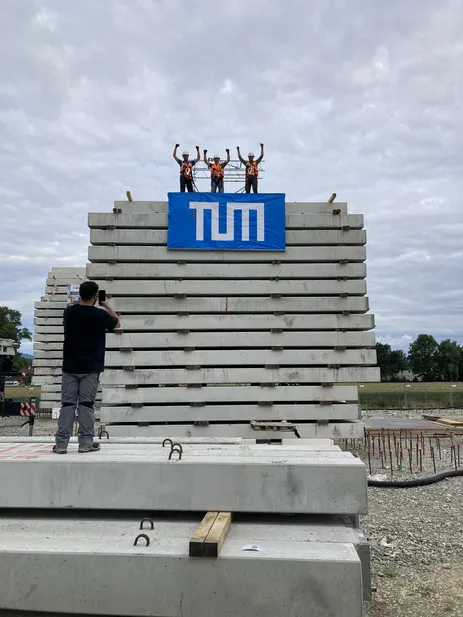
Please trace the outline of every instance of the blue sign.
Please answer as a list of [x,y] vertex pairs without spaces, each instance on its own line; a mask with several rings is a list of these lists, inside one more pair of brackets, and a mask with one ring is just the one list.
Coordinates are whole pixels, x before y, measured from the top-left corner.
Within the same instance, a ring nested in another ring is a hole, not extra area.
[[191,193],[168,193],[169,202],[167,248],[172,249],[192,249],[209,250],[284,251],[286,247],[285,238],[285,194]]

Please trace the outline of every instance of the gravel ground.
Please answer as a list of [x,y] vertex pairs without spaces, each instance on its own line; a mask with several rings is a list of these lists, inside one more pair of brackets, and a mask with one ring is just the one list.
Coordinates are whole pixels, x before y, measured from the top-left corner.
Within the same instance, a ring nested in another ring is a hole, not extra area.
[[[361,524],[371,543],[374,594],[369,607],[369,617],[463,617],[463,477],[449,479],[434,485],[409,489],[369,489],[369,514],[362,518]],[[429,442],[426,440],[426,451],[423,457],[423,473],[418,469],[414,452],[412,475],[404,459],[404,472],[394,471],[394,478],[407,479],[411,477],[434,475],[433,466],[429,451]],[[0,419],[0,435],[28,435],[28,427],[19,428],[20,422],[13,418]],[[442,439],[441,444],[441,459],[436,455],[436,472],[451,469],[450,439]],[[38,419],[33,434],[40,435],[53,435],[57,421]],[[390,468],[382,469],[377,450],[372,461],[372,474],[383,473],[390,479]],[[354,450],[368,465],[366,452],[362,448],[362,443],[356,442]],[[400,416],[401,412],[370,414],[379,417],[386,415]],[[453,442],[461,444],[463,466],[463,435]]]

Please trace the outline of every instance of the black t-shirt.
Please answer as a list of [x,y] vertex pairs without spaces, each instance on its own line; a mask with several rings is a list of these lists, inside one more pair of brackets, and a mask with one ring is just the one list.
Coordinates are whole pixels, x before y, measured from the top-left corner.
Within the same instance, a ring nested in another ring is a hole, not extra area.
[[92,373],[101,373],[104,369],[104,364],[106,331],[113,332],[119,321],[105,310],[89,305],[74,304],[66,308],[63,315],[64,323],[63,363],[62,368],[63,372],[83,374]]

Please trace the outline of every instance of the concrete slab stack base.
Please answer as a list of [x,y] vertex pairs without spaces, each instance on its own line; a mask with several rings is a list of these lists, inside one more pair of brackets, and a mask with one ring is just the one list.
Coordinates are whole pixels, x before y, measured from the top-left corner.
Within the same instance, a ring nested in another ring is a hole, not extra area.
[[[127,202],[114,203],[114,213],[89,214],[90,242],[87,275],[113,296],[113,304],[121,317],[122,331],[107,336],[106,370],[101,380],[104,387],[101,418],[114,436],[163,436],[168,425],[173,436],[234,436],[263,439],[279,438],[281,427],[267,423],[291,422],[285,436],[338,438],[362,436],[356,386],[338,385],[379,380],[375,351],[374,321],[366,295],[366,238],[363,215],[348,214],[346,203],[286,203],[286,232],[287,248],[285,252],[210,251],[167,250],[168,202]],[[59,369],[59,350],[53,347],[39,354],[37,365],[52,371]]]
[[48,614],[109,615],[137,617],[182,615],[192,617],[237,617],[273,617],[310,615],[314,617],[361,617],[363,600],[362,573],[368,570],[368,557],[363,536],[339,519],[288,522],[288,518],[272,519],[242,518],[233,523],[218,559],[192,558],[188,557],[188,543],[202,518],[154,518],[154,529],[143,531],[150,540],[149,546],[134,546],[141,518],[78,518],[64,514],[61,518],[22,517],[20,526],[16,521],[0,518],[0,533],[3,539],[0,549],[0,609],[8,611],[41,611]]
[[[57,418],[61,404],[61,371],[62,349],[64,337],[62,314],[67,305],[66,298],[68,284],[78,285],[87,279],[85,267],[57,267],[51,269],[47,276],[45,288],[45,294],[40,301],[35,303],[34,314],[34,358],[33,362],[34,374],[32,385],[41,387],[40,410],[45,411],[52,411],[52,417]],[[41,364],[41,359],[48,356],[52,353],[60,366],[53,367]],[[101,405],[101,386],[96,397],[96,412],[98,416]]]

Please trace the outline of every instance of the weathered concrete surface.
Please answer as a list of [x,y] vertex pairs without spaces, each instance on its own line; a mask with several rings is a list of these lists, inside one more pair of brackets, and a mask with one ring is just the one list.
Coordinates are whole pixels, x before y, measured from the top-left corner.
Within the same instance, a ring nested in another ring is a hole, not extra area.
[[293,457],[282,447],[281,454],[255,457],[248,453],[248,446],[242,452],[240,446],[236,446],[236,454],[201,455],[199,446],[193,447],[193,455],[185,452],[181,460],[168,460],[169,449],[155,444],[123,445],[114,444],[88,456],[70,452],[64,457],[53,454],[51,445],[6,443],[0,445],[0,472],[4,480],[0,497],[0,508],[63,508],[129,510],[215,511],[246,512],[357,514],[367,512],[367,491],[365,466],[360,460],[346,453],[338,452],[331,457],[319,456],[315,451],[308,452],[306,458]]
[[[131,213],[125,214],[103,213],[89,213],[88,218],[88,227],[91,229],[119,228],[126,229],[160,229],[167,228],[168,224],[168,220],[167,207],[161,212],[157,212],[149,214]],[[364,225],[364,216],[361,214],[343,214],[339,215],[306,213],[302,214],[292,214],[287,212],[286,215],[285,225],[286,229],[341,229],[345,227],[350,227],[350,229],[363,229]]]
[[[275,404],[270,407],[264,408],[258,405],[229,404],[219,405],[209,405],[202,407],[193,407],[189,405],[172,405],[166,406],[162,403],[157,406],[143,406],[139,408],[110,405],[101,408],[101,421],[115,423],[130,423],[134,424],[148,422],[156,423],[189,422],[200,421],[217,422],[230,421],[248,423],[252,420],[281,421],[295,422],[299,421],[336,420],[359,420],[359,410],[357,404],[322,405],[310,405],[306,404],[296,405]],[[45,385],[42,392],[52,392]],[[52,385],[56,388],[61,386]]]
[[[180,438],[187,437],[240,437],[246,439],[269,439],[296,438],[293,432],[287,432],[270,430],[260,431],[253,430],[250,424],[211,424],[207,426],[195,426],[189,422],[184,424],[160,425],[151,424],[146,426],[126,425],[115,425],[106,427],[111,436],[126,437],[158,437],[165,436],[167,431],[170,437]],[[332,438],[336,439],[343,438],[362,438],[364,434],[363,424],[359,422],[342,422],[330,421],[326,424],[307,423],[297,422],[297,428],[301,438],[316,439]],[[112,418],[108,414],[103,421],[110,423]]]
[[[277,294],[303,296],[337,296],[341,294],[346,294],[350,296],[365,295],[366,291],[366,281],[354,279],[343,281],[329,279],[325,280],[310,280],[304,281],[295,279],[274,281],[268,280],[236,280],[232,282],[225,280],[196,279],[198,280],[134,280],[96,281],[100,288],[106,289],[107,293],[114,296],[169,296],[177,294],[212,297],[217,296],[226,296],[230,297],[245,295],[252,296]],[[66,293],[66,288],[62,288],[62,293]],[[47,293],[52,289],[47,288]]]
[[87,275],[93,279],[103,279],[107,278],[122,279],[144,279],[148,278],[169,279],[197,279],[204,278],[211,279],[232,280],[245,278],[252,279],[270,279],[276,277],[283,279],[335,279],[340,276],[349,279],[362,279],[366,277],[366,263],[349,263],[345,264],[333,263],[314,263],[302,264],[280,263],[246,264],[245,271],[242,264],[232,263],[213,263],[209,264],[185,263],[146,264],[142,263],[122,263],[116,264],[96,263],[87,265]]
[[[332,203],[324,202],[290,202],[286,201],[285,206],[286,214],[297,215],[328,214],[333,216],[333,210],[338,210],[340,215],[347,214],[347,202],[341,202]],[[114,201],[114,208],[120,210],[122,214],[139,214],[164,213],[168,213],[168,201],[130,201]]]
[[366,258],[366,246],[335,246],[289,247],[283,252],[265,251],[265,255],[260,251],[214,251],[176,250],[166,250],[166,246],[89,246],[88,257],[90,262],[107,262],[111,260],[122,262],[175,262],[179,260],[201,262],[259,262],[266,263],[276,260],[283,262],[338,262],[345,259],[351,262],[364,262]]
[[[35,610],[51,612],[65,611],[97,615],[140,616],[229,617],[302,617],[362,617],[362,565],[356,549],[359,541],[354,532],[337,524],[302,525],[253,523],[233,523],[218,560],[188,558],[188,542],[199,523],[198,519],[181,521],[155,520],[155,531],[144,531],[152,540],[149,547],[132,545],[138,532],[139,520],[115,520],[29,519],[18,525],[16,520],[2,518],[0,522],[0,534],[4,540],[0,549],[0,608],[21,611]],[[244,546],[256,543],[261,551],[243,551]]]
[[[232,403],[243,403],[247,401],[255,403],[268,401],[285,403],[299,401],[305,403],[312,401],[317,402],[321,401],[338,402],[342,403],[346,401],[357,402],[358,392],[356,386],[334,386],[328,389],[318,385],[310,386],[248,386],[244,385],[219,387],[190,388],[186,387],[140,388],[132,388],[110,387],[106,382],[104,392],[104,402],[121,405],[135,403],[187,403],[198,402],[227,404]],[[264,416],[266,411],[262,408],[261,412]]]
[[121,385],[140,385],[211,384],[231,384],[246,383],[263,384],[273,383],[283,385],[287,383],[298,384],[343,383],[375,382],[380,380],[378,367],[342,367],[338,369],[332,369],[315,367],[281,368],[249,367],[245,368],[235,367],[231,368],[202,368],[194,371],[182,368],[144,369],[129,372],[124,370],[106,369],[101,378],[102,383],[116,386]]
[[[323,245],[327,246],[334,245],[357,245],[362,246],[366,244],[366,232],[363,230],[350,230],[346,231],[340,230],[308,229],[299,229],[295,230],[286,230],[286,246],[312,246]],[[90,243],[93,245],[107,245],[111,244],[134,245],[166,245],[167,241],[167,229],[152,229],[141,228],[137,229],[122,229],[108,230],[92,229],[90,233]]]

